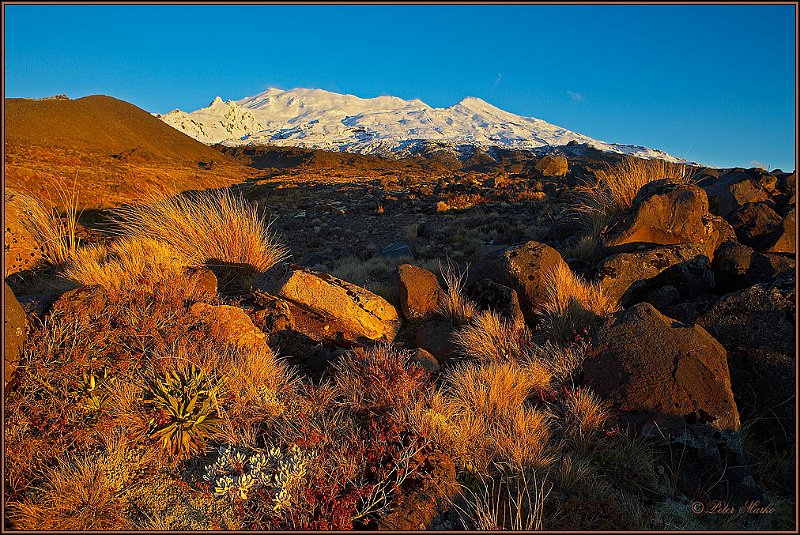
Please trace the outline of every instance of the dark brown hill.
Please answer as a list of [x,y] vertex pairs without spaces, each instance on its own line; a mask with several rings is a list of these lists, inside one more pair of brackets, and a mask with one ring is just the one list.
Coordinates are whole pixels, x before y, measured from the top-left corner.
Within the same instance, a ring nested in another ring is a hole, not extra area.
[[62,204],[54,193],[54,185],[72,185],[74,180],[79,193],[79,206],[86,209],[109,208],[125,203],[140,202],[155,193],[173,194],[188,190],[213,188],[229,186],[257,176],[258,172],[211,147],[205,145],[176,130],[145,111],[129,103],[107,96],[98,95],[72,100],[64,98],[42,99],[5,99],[5,188],[28,191],[56,205]]
[[220,160],[224,158],[219,152],[195,140],[164,123],[146,111],[131,104],[108,96],[96,95],[73,100],[63,99],[44,99],[40,100],[19,98],[5,99],[6,117],[5,128],[6,144],[31,144],[81,150],[98,150],[110,155],[123,153],[134,149],[150,158],[162,158],[177,161],[201,161]]

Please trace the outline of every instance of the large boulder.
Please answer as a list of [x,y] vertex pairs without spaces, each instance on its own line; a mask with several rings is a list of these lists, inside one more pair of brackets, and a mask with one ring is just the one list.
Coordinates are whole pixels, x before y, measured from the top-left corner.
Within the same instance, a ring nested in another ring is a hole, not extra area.
[[758,180],[753,181],[748,171],[743,170],[724,175],[712,184],[704,188],[711,202],[712,211],[718,215],[726,217],[738,208],[748,203],[769,201],[770,197],[758,184]]
[[795,241],[796,237],[796,219],[795,210],[793,207],[787,214],[773,235],[769,238],[769,245],[766,251],[778,253],[790,253],[794,254],[796,251]]
[[755,284],[772,281],[781,274],[795,271],[795,260],[779,254],[761,253],[748,246],[734,242],[727,242],[720,246],[716,251],[712,265],[715,276],[715,289],[718,294],[724,294],[749,287]]
[[476,282],[486,278],[511,288],[517,292],[524,317],[529,322],[537,322],[536,314],[545,300],[545,282],[548,273],[561,264],[566,265],[558,252],[548,245],[534,241],[530,241],[524,244],[495,250],[481,257],[469,272],[470,280]]
[[749,503],[764,502],[764,494],[754,479],[750,463],[745,454],[741,433],[729,430],[719,431],[708,425],[703,423],[686,426],[683,430],[663,430],[653,424],[642,431],[642,435],[648,438],[653,445],[657,463],[663,466],[677,481],[682,493],[687,495],[693,500],[707,503],[716,501],[725,503],[736,510]]
[[764,249],[769,246],[768,241],[772,234],[781,226],[782,220],[779,214],[765,203],[746,203],[740,207],[729,216],[729,220],[733,227],[740,242],[760,250]]
[[684,317],[683,313],[680,318],[671,314],[677,305],[706,297],[711,297],[711,291],[714,287],[715,282],[708,258],[703,254],[674,265],[666,269],[651,279],[635,282],[626,293],[626,298],[622,303],[624,307],[633,303],[645,301],[651,303],[660,311],[683,321]]
[[631,252],[618,253],[610,256],[600,262],[597,266],[595,272],[595,279],[608,295],[615,299],[625,302],[632,286],[655,277],[666,269],[701,256],[707,260],[703,248],[696,244],[678,244],[659,247],[653,247]]
[[398,286],[399,302],[402,314],[408,320],[416,320],[421,319],[437,311],[443,291],[435,274],[422,268],[408,264],[403,264],[398,267]]
[[383,298],[365,289],[328,274],[294,266],[283,273],[276,274],[263,283],[266,291],[289,302],[335,320],[352,333],[369,339],[390,341],[394,339],[400,327],[400,319],[394,307]]
[[540,175],[544,177],[562,177],[568,174],[569,168],[568,161],[566,157],[562,155],[548,155],[543,157],[536,163],[535,168]]
[[517,292],[509,287],[498,283],[490,279],[482,279],[468,286],[467,291],[469,296],[481,310],[492,310],[497,312],[507,320],[517,325],[524,325],[525,319],[520,304]]
[[414,342],[415,346],[426,351],[432,355],[438,364],[446,364],[456,358],[459,349],[453,341],[453,336],[458,327],[448,321],[444,320],[433,319],[418,326],[415,333]]
[[682,183],[669,179],[662,179],[648,183],[641,188],[632,202],[631,207],[607,228],[604,234],[604,242],[607,247],[641,243],[667,245],[683,243],[699,243],[707,254],[710,258],[718,244],[719,232],[709,213],[707,196],[703,189],[694,185]]
[[30,232],[23,226],[21,214],[20,194],[8,188],[4,194],[5,201],[4,246],[5,277],[34,268],[41,262],[42,252]]
[[773,282],[760,284],[725,295],[697,320],[707,330],[728,350],[733,390],[744,418],[753,419],[761,437],[765,437],[780,448],[792,443],[795,431],[795,375],[796,357],[795,353],[796,333],[795,276],[793,272],[781,276]]
[[19,360],[21,350],[27,336],[28,323],[26,313],[16,298],[8,284],[4,282],[4,299],[3,303],[4,309],[4,384],[7,384],[17,367]]
[[792,173],[782,173],[778,182],[778,185],[783,192],[788,195],[794,195],[796,192],[796,183],[797,181],[796,172]]
[[731,389],[726,350],[700,326],[682,324],[663,315],[648,303],[640,303],[627,310],[616,313],[603,320],[597,327],[593,345],[584,363],[583,382],[636,425],[653,420],[663,428],[682,429],[686,424],[706,423],[719,430],[739,430],[739,416]]
[[265,333],[256,327],[249,316],[240,308],[227,305],[213,305],[201,302],[197,302],[192,305],[189,310],[190,315],[195,318],[197,323],[203,325],[209,334],[220,341],[224,341],[242,350],[253,352],[263,351],[268,348]]
[[755,483],[744,455],[739,427],[739,415],[732,391],[725,349],[700,326],[680,323],[660,313],[648,303],[641,303],[604,319],[597,326],[594,343],[584,363],[583,383],[610,404],[621,423],[633,426],[635,432],[653,441],[658,457],[678,479],[683,490],[695,500],[724,500],[739,505],[750,499],[763,499],[763,494]]
[[796,173],[780,173],[778,176],[778,188],[781,193],[778,197],[780,201],[780,213],[784,215],[789,209],[793,209],[795,205],[796,195]]
[[744,350],[750,347],[767,348],[793,356],[795,348],[795,302],[794,273],[787,273],[771,283],[761,283],[723,296],[707,314],[698,321],[722,343],[730,347],[732,351]]

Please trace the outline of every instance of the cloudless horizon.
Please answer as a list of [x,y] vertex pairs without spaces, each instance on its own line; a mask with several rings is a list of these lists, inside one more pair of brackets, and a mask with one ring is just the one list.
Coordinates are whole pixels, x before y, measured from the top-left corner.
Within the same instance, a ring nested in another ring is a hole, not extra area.
[[448,107],[468,96],[475,96],[509,112],[538,118],[598,140],[651,147],[699,163],[722,167],[764,167],[794,170],[796,162],[796,5],[13,5],[5,4],[5,97],[44,97],[62,93],[74,98],[103,93],[129,102],[151,112],[165,113],[177,107],[187,112],[208,105],[215,96],[237,100],[269,89],[316,88],[368,98],[387,94],[408,99],[418,98],[435,107]]

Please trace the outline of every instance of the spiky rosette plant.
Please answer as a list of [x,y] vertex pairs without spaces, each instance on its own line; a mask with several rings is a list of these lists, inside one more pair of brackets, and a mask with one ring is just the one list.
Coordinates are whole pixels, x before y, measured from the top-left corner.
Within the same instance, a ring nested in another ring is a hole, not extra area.
[[198,452],[204,449],[206,440],[217,431],[219,423],[218,411],[224,383],[215,380],[192,363],[182,367],[154,375],[146,379],[146,389],[145,404],[153,409],[154,413],[150,421],[150,437],[160,441],[165,450],[177,456]]

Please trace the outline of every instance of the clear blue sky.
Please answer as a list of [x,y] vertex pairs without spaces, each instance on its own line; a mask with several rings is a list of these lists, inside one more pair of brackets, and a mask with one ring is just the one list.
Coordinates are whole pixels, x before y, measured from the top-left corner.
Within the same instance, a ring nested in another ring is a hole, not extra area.
[[584,5],[454,5],[290,6],[268,5],[210,6],[195,5],[71,6],[5,4],[5,97],[39,97],[62,93],[74,98],[92,94],[108,94],[157,113],[179,108],[189,111],[208,104],[217,94],[228,100],[251,96],[267,88],[314,87],[366,97],[386,95],[421,99],[433,107],[450,106],[470,94],[516,114],[533,116],[604,141],[645,145],[712,166],[752,166],[755,162],[783,170],[795,169],[795,7],[791,5],[644,5],[640,6]]

